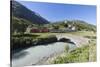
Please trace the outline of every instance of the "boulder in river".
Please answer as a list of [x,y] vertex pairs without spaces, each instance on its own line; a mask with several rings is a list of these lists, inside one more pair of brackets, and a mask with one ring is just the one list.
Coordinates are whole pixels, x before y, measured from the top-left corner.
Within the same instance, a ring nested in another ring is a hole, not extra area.
[[76,44],[69,39],[67,38],[62,38],[57,41],[59,42],[64,42],[73,44]]
[[62,38],[57,41],[61,42],[71,42],[71,40],[67,38]]

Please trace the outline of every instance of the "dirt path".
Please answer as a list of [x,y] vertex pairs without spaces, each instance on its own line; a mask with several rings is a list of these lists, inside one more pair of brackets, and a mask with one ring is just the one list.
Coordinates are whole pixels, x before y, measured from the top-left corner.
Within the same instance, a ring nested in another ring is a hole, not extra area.
[[77,47],[79,47],[83,45],[86,45],[88,43],[89,39],[84,37],[75,35],[69,34],[58,34],[60,35],[56,35],[58,39],[63,38],[68,38],[69,39],[76,44]]

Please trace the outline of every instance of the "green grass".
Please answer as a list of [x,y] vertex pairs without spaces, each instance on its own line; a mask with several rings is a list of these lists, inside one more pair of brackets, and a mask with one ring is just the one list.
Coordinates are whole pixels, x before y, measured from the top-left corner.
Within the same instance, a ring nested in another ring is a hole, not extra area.
[[13,34],[11,40],[12,41],[11,48],[14,49],[24,48],[32,46],[36,46],[42,44],[40,45],[48,43],[57,42],[57,39],[55,35],[52,35],[39,33],[37,34],[15,34],[17,35]]
[[[92,43],[90,44],[90,47],[89,47],[89,60],[90,62],[96,61],[96,40],[94,39],[92,40]],[[92,44],[92,45],[91,44]]]
[[76,49],[70,52],[66,52],[65,50],[64,55],[62,55],[58,56],[51,61],[50,62],[50,63],[55,64],[59,64],[63,63],[61,64],[66,63],[75,63],[79,62],[77,63],[84,62],[91,62],[96,61],[96,44],[95,39],[93,42],[92,40],[89,44],[82,47]]
[[90,36],[88,35],[92,36],[96,36],[96,32],[90,31],[78,31],[76,32],[70,32],[67,34],[71,34],[81,36]]

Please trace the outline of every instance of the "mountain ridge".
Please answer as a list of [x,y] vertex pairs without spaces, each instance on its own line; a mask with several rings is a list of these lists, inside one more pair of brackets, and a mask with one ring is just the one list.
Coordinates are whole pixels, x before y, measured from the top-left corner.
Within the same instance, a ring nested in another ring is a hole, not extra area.
[[[11,1],[11,3],[12,7],[11,5],[12,11],[12,15],[18,18],[22,18],[27,20],[33,23],[34,24],[48,24],[50,22],[48,21],[41,16],[37,13],[33,11],[32,11],[20,3],[16,1]],[[38,15],[37,16],[37,14],[38,14]]]

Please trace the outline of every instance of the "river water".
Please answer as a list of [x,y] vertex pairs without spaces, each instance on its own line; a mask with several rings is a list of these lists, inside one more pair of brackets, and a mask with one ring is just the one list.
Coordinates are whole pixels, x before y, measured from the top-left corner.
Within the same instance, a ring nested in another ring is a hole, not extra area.
[[31,47],[27,49],[21,51],[14,54],[12,60],[12,67],[21,67],[29,65],[35,65],[39,64],[39,63],[41,60],[44,61],[50,57],[51,56],[55,54],[58,54],[64,51],[66,45],[67,46],[68,45],[70,50],[71,50],[76,47],[74,44],[65,43],[61,42],[57,42],[55,43],[44,45],[42,45]]

